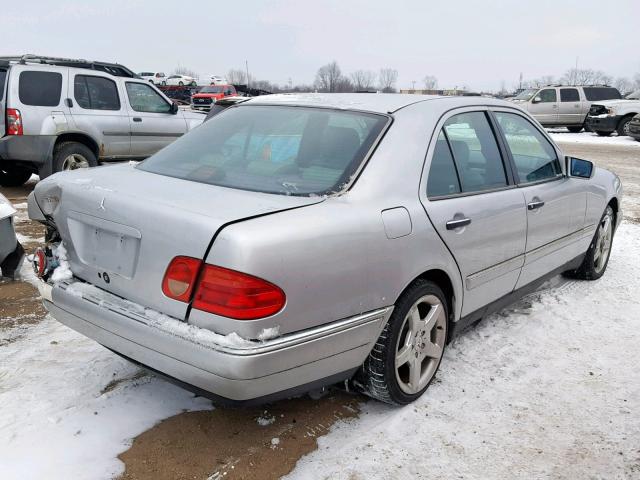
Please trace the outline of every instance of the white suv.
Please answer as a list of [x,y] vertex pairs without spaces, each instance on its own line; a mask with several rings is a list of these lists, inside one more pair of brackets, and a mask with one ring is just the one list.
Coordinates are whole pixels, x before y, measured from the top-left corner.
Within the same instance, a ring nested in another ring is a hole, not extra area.
[[144,80],[122,65],[108,63],[24,55],[20,57],[0,57],[0,185],[13,186],[23,184],[33,172],[39,174],[41,178],[58,171],[94,166],[103,161],[133,159],[144,159],[203,122],[204,114],[180,109],[153,85]]
[[164,72],[141,72],[137,74],[140,78],[149,82],[156,85],[166,85],[166,80],[167,78]]

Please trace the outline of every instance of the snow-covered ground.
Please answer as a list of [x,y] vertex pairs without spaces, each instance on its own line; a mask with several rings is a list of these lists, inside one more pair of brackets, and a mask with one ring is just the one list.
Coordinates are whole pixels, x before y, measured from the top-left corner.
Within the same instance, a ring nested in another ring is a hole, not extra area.
[[638,360],[640,348],[640,225],[623,224],[616,235],[608,269],[603,278],[596,282],[568,281],[557,277],[543,290],[528,297],[513,309],[494,315],[452,343],[446,352],[437,380],[423,397],[410,406],[395,408],[369,401],[358,419],[337,424],[329,435],[319,439],[319,449],[301,460],[288,479],[402,479],[406,478],[469,479],[640,479],[640,370]]
[[579,133],[572,133],[564,128],[548,128],[547,130],[553,139],[558,142],[562,142],[586,144],[611,145],[635,147],[640,149],[640,143],[633,138],[628,136],[618,136],[615,133],[608,137],[602,137],[597,135],[596,133],[583,131]]

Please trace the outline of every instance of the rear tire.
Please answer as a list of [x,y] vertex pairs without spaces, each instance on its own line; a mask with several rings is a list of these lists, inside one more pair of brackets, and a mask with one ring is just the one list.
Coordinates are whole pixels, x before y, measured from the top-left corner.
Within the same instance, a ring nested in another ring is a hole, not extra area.
[[586,253],[582,263],[578,269],[564,273],[566,276],[586,280],[595,280],[601,277],[606,270],[608,263],[613,239],[615,222],[615,215],[612,208],[609,204],[605,210],[598,225],[596,232]]
[[392,314],[356,377],[357,383],[364,394],[386,403],[398,405],[405,405],[412,402],[421,396],[431,383],[439,367],[444,351],[447,337],[448,315],[447,301],[443,292],[436,284],[425,280],[418,280],[407,289],[397,301]]
[[32,171],[26,168],[13,165],[0,165],[0,186],[7,187],[15,187],[20,186],[27,182],[32,175]]
[[595,134],[596,132],[598,136],[606,137],[610,136],[612,132],[599,131],[595,131]]
[[184,86],[184,83],[181,81],[179,81],[178,84],[180,86]]
[[583,127],[584,126],[571,126],[567,127],[568,131],[572,133],[578,133],[582,131]]
[[53,158],[53,172],[73,170],[84,168],[95,167],[98,163],[95,153],[85,145],[77,142],[62,142],[55,147]]

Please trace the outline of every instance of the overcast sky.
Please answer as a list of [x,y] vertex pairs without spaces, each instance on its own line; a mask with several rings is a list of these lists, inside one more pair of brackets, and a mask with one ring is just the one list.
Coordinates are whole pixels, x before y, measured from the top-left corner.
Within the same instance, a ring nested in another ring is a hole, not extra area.
[[224,74],[231,68],[243,68],[246,59],[253,76],[279,83],[312,83],[319,66],[336,59],[345,74],[360,69],[377,70],[383,66],[398,69],[398,88],[409,88],[415,79],[417,88],[425,75],[436,75],[441,87],[467,86],[473,89],[498,89],[503,80],[508,88],[516,85],[521,71],[526,79],[549,75],[559,76],[574,65],[578,56],[579,67],[602,70],[613,76],[632,76],[640,71],[640,0],[483,0],[428,1],[424,0],[387,1],[373,0],[263,0],[222,1],[134,0],[30,0],[15,2],[4,1],[0,11],[0,54],[28,53],[121,62],[135,71],[149,70],[170,72],[180,64],[202,74]]

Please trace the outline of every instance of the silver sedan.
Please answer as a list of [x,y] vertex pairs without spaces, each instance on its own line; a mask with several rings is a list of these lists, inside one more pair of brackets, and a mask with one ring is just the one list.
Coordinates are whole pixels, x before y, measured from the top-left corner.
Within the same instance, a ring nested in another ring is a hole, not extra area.
[[51,242],[34,257],[45,305],[56,319],[116,352],[222,402],[260,402],[343,381],[386,403],[407,404],[422,395],[436,374],[446,345],[459,331],[536,288],[548,277],[562,273],[584,279],[597,279],[605,272],[615,230],[621,219],[621,185],[618,177],[586,160],[566,157],[529,114],[506,102],[486,98],[372,94],[263,96],[232,106],[144,162],[57,174],[40,182],[29,199],[29,216],[49,225]]

